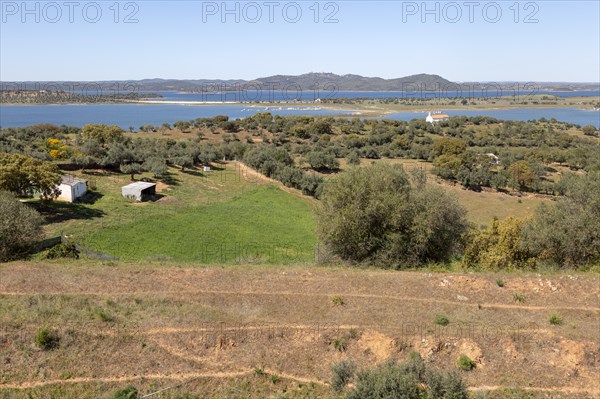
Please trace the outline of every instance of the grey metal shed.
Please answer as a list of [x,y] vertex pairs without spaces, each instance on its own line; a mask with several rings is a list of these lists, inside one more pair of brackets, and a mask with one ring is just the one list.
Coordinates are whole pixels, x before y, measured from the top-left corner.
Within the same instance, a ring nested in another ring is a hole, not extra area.
[[130,199],[134,199],[137,201],[144,201],[148,199],[148,197],[152,196],[156,194],[156,183],[142,182],[135,182],[121,188],[123,197]]

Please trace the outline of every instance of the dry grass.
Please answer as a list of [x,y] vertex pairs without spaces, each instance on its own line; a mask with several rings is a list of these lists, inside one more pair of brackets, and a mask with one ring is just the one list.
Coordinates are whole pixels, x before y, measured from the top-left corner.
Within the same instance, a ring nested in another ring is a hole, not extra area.
[[[289,398],[334,396],[324,382],[329,381],[331,364],[349,358],[363,368],[395,356],[403,359],[412,349],[420,352],[432,365],[456,369],[456,359],[463,354],[476,361],[476,368],[465,376],[471,388],[494,387],[497,393],[504,387],[572,389],[564,397],[588,397],[596,393],[600,351],[598,340],[600,277],[587,274],[516,274],[502,277],[506,287],[497,287],[498,274],[440,274],[295,266],[234,266],[226,268],[185,266],[105,265],[89,262],[5,264],[0,270],[0,284],[3,362],[0,397],[94,397],[131,382],[145,393],[184,381],[178,392],[205,397],[275,397],[287,392]],[[33,347],[36,332],[43,325],[58,329],[61,340],[58,349],[43,352]],[[443,314],[452,322],[444,327],[433,323],[436,315]],[[561,314],[563,325],[549,325],[548,314]],[[113,315],[111,322],[97,316],[100,308]],[[527,303],[514,303],[514,293],[527,295]],[[257,367],[276,377],[263,378],[253,373]],[[333,296],[343,297],[345,306],[332,306]],[[343,352],[334,346],[341,338],[347,343]],[[158,397],[175,399],[174,392]]]

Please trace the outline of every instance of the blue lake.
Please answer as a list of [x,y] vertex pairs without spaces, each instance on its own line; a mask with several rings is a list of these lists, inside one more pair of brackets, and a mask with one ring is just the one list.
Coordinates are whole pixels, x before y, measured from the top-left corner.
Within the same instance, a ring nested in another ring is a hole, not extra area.
[[[175,104],[94,104],[90,105],[28,105],[0,106],[0,127],[22,127],[42,123],[50,123],[59,125],[82,126],[89,123],[102,123],[120,126],[126,130],[131,126],[137,129],[141,125],[159,125],[183,120],[187,121],[201,117],[212,117],[218,115],[227,115],[232,119],[247,117],[259,112],[267,111],[279,115],[313,115],[317,116],[332,115],[353,115],[353,111],[335,111],[303,106],[292,107],[266,106],[259,107],[241,104],[221,104],[196,106]],[[505,120],[528,120],[544,118],[548,119],[555,118],[560,121],[582,125],[593,125],[600,129],[600,112],[565,108],[529,108],[527,109],[490,110],[449,110],[445,112],[452,116],[488,116]],[[417,118],[425,118],[426,112],[400,112],[379,119],[390,119],[409,120]]]
[[[522,108],[518,109],[488,110],[449,110],[443,112],[451,116],[467,116],[471,117],[478,116],[487,116],[502,120],[516,120],[525,121],[543,118],[549,119],[554,118],[559,121],[577,124],[582,126],[587,125],[592,125],[600,129],[600,111],[584,110],[565,108],[529,108],[525,109]],[[425,113],[415,112],[399,112],[378,119],[394,119],[408,121],[417,118],[424,118]]]
[[242,118],[254,115],[255,113],[267,111],[279,115],[334,115],[338,114],[351,115],[352,111],[332,111],[303,106],[293,107],[252,107],[248,105],[234,104],[206,105],[197,106],[173,104],[154,104],[150,105],[136,104],[91,104],[89,105],[20,105],[0,106],[0,127],[22,127],[42,123],[49,123],[58,125],[81,126],[90,123],[101,123],[119,126],[127,130],[130,125],[136,128],[142,125],[160,125],[166,122],[187,121],[203,117],[213,117],[219,115],[227,115],[232,119]]

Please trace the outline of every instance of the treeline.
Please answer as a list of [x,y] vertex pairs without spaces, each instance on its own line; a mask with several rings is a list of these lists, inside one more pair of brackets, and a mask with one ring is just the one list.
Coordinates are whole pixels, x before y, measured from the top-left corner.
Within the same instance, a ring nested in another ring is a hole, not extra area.
[[[520,121],[501,121],[487,117],[454,117],[449,120],[433,125],[422,120],[404,121],[301,117],[282,117],[264,113],[240,120],[232,121],[229,131],[269,132],[268,136],[262,133],[262,139],[279,146],[289,144],[294,153],[305,156],[310,153],[325,154],[330,157],[351,159],[408,158],[425,160],[435,164],[434,173],[445,179],[457,182],[468,188],[490,187],[500,189],[511,188],[523,191],[560,195],[565,191],[560,182],[547,178],[556,171],[551,164],[588,172],[600,170],[600,160],[598,153],[597,129],[592,126],[579,127],[573,124],[545,120],[524,122]],[[334,160],[329,166],[327,162],[318,162],[315,170],[336,168]],[[580,130],[587,138],[567,133],[571,129]]]
[[[27,153],[41,159],[69,159],[83,168],[95,165],[114,165],[133,175],[150,170],[158,177],[168,163],[185,167],[195,163],[208,163],[218,159],[243,159],[248,146],[258,143],[284,149],[292,159],[299,157],[301,162],[317,172],[335,171],[339,166],[339,159],[345,158],[349,164],[358,164],[361,158],[374,159],[385,158],[418,159],[434,163],[433,172],[441,178],[459,183],[470,190],[488,187],[500,190],[508,189],[554,195],[564,195],[565,188],[561,181],[551,176],[558,173],[557,166],[588,172],[600,170],[596,127],[590,126],[580,128],[575,125],[543,120],[524,122],[498,120],[486,117],[456,117],[433,125],[422,120],[404,121],[327,118],[296,116],[284,117],[267,113],[259,113],[247,118],[231,121],[226,115],[167,124],[158,127],[149,125],[140,126],[140,131],[150,132],[177,129],[184,133],[192,133],[189,140],[125,138],[120,128],[117,140],[98,143],[97,136],[85,141],[81,129],[63,126],[39,125],[26,128],[0,129],[0,151]],[[307,178],[301,166],[282,160],[277,168],[273,166],[274,160],[263,154],[261,160],[249,159],[252,166],[290,186],[318,196],[319,177],[313,173]],[[584,134],[577,136],[566,132],[570,129],[578,129]],[[66,142],[74,133],[79,139],[70,145]],[[222,142],[215,145],[213,134],[220,135]]]

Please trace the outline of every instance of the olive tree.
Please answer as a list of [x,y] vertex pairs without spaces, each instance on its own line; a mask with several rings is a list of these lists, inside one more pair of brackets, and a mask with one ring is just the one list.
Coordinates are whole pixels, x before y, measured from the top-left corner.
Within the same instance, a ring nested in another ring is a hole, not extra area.
[[26,205],[21,203],[12,193],[5,191],[0,191],[0,262],[17,259],[30,252],[31,246],[43,237],[42,225],[43,219],[35,210]]
[[318,230],[321,241],[341,258],[351,262],[375,264],[379,266],[399,268],[423,264],[428,262],[447,261],[461,249],[462,238],[468,229],[465,210],[459,205],[457,200],[442,189],[424,184],[413,185],[402,167],[398,165],[377,164],[368,167],[353,168],[325,184],[321,205],[318,209]]
[[0,190],[5,190],[10,191],[21,197],[31,197],[36,191],[43,199],[49,199],[56,198],[59,194],[58,186],[61,180],[61,176],[58,167],[50,162],[40,160],[27,155],[17,154],[0,153]]
[[561,266],[572,267],[577,267],[600,261],[600,195],[600,171],[583,176],[571,177],[565,182],[566,188],[565,197],[560,199],[555,205],[551,206],[543,204],[538,208],[532,221],[523,228],[524,241],[539,258],[551,261]]

